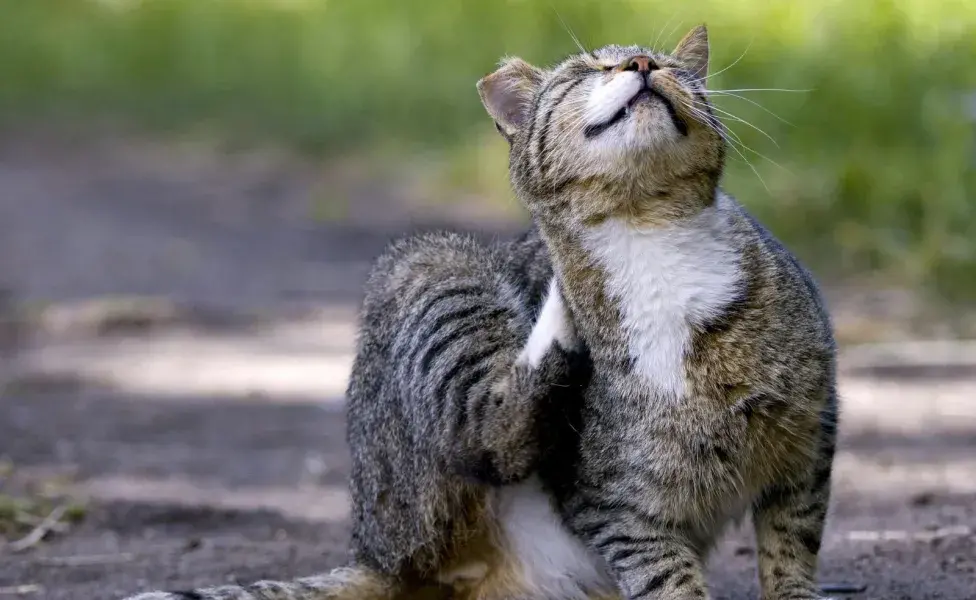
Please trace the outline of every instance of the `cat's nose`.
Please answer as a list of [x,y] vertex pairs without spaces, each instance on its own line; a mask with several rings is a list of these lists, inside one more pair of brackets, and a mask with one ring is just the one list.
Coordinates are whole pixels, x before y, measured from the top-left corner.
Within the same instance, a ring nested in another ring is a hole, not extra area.
[[621,66],[623,71],[636,71],[642,73],[647,73],[658,68],[655,62],[649,56],[641,54],[633,56],[623,62]]

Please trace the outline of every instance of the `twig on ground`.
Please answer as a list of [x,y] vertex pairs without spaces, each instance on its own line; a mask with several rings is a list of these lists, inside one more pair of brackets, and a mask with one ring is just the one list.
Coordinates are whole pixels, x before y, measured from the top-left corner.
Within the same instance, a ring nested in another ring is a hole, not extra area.
[[[36,527],[43,523],[43,518],[27,513],[20,513],[15,516],[14,520],[19,524],[25,525],[31,527]],[[64,533],[70,529],[70,524],[60,521],[50,526],[50,530],[56,533]]]
[[41,593],[44,589],[40,584],[24,584],[14,586],[0,587],[0,595],[22,595]]
[[942,527],[934,530],[912,532],[903,530],[857,531],[852,531],[847,534],[848,541],[867,542],[890,541],[930,541],[951,537],[967,537],[976,534],[976,529],[963,525]]
[[65,566],[70,567],[100,565],[124,563],[133,560],[134,556],[130,553],[117,553],[115,554],[105,554],[79,555],[59,557],[47,557],[38,559],[38,562],[47,566]]
[[69,508],[69,504],[61,504],[54,508],[48,516],[29,533],[20,539],[10,543],[7,547],[13,552],[21,552],[30,548],[42,541],[47,534],[52,532]]

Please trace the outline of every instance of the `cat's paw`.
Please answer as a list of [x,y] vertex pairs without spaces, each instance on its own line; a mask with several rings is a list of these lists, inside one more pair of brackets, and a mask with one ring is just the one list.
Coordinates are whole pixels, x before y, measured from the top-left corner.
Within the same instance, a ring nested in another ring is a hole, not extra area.
[[536,471],[542,447],[550,444],[550,439],[542,440],[556,413],[562,415],[576,408],[589,379],[592,367],[587,353],[563,350],[558,344],[552,344],[535,368],[525,364],[514,364],[507,376],[496,385],[482,417],[482,442],[484,451],[471,458],[464,471],[477,480],[494,485],[505,485],[518,482]]
[[517,359],[517,364],[525,364],[532,368],[538,368],[552,347],[557,347],[567,351],[575,351],[581,346],[570,312],[566,306],[558,287],[556,279],[550,281],[549,291],[534,326],[524,347]]

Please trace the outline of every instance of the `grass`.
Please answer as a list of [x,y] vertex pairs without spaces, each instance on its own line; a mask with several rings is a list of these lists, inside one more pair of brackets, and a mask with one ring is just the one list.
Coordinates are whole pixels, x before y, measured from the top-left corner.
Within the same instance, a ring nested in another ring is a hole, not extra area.
[[0,553],[8,550],[12,552],[24,551],[40,543],[52,533],[65,531],[85,518],[87,509],[84,504],[70,499],[66,499],[63,493],[64,482],[53,479],[49,481],[33,482],[33,485],[18,485],[16,490],[8,492],[5,488],[8,481],[15,478],[14,467],[8,460],[0,459]]
[[500,56],[513,53],[538,63],[551,63],[575,48],[554,7],[588,48],[610,42],[652,43],[667,49],[693,24],[706,20],[712,37],[713,71],[731,66],[710,81],[714,89],[788,88],[810,92],[741,92],[748,99],[720,97],[717,105],[766,132],[778,144],[741,122],[728,122],[743,143],[782,166],[747,151],[730,163],[725,185],[820,271],[888,285],[924,287],[949,300],[976,300],[976,158],[976,117],[964,99],[976,91],[976,4],[962,0],[864,0],[860,2],[780,0],[694,0],[679,3],[657,0],[457,2],[450,0],[61,0],[0,0],[0,122],[106,122],[156,131],[197,132],[245,144],[275,143],[322,155],[380,147],[432,151],[447,157],[446,182],[508,202],[503,148],[478,102],[473,81],[491,69]]

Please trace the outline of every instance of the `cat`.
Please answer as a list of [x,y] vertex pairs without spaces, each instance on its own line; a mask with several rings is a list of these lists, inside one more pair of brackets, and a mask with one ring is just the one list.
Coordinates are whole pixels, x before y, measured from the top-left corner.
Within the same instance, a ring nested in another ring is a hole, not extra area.
[[610,46],[568,58],[553,69],[542,69],[512,58],[478,83],[480,95],[498,130],[510,141],[510,175],[516,194],[532,215],[548,248],[558,286],[546,301],[560,303],[591,358],[594,370],[583,400],[580,440],[572,468],[541,471],[567,526],[607,567],[624,599],[701,599],[709,597],[703,568],[709,552],[726,525],[751,511],[756,531],[761,592],[766,600],[819,598],[815,573],[828,504],[837,425],[836,350],[830,320],[813,278],[789,251],[718,185],[724,168],[726,135],[711,106],[706,85],[710,44],[704,25],[689,31],[671,55],[640,47]]
[[[702,26],[689,33],[670,56],[639,47],[610,46],[570,57],[552,69],[541,69],[514,58],[477,83],[482,102],[509,145],[512,186],[538,226],[524,240],[532,252],[491,251],[457,238],[433,236],[398,244],[378,262],[369,283],[350,394],[349,441],[353,451],[353,565],[324,575],[293,581],[139,596],[137,600],[245,600],[434,598],[576,600],[587,598],[708,598],[703,563],[724,526],[752,510],[757,535],[760,581],[765,600],[816,599],[815,571],[827,506],[837,423],[835,348],[830,322],[813,279],[788,251],[718,186],[724,163],[724,136],[704,90],[709,57],[707,31]],[[457,397],[484,408],[485,436],[468,429]],[[450,312],[459,319],[446,342],[435,331]],[[490,372],[507,383],[487,390],[481,377]],[[468,291],[455,277],[479,281]],[[457,296],[435,299],[453,286]],[[533,307],[544,297],[533,326]]]

